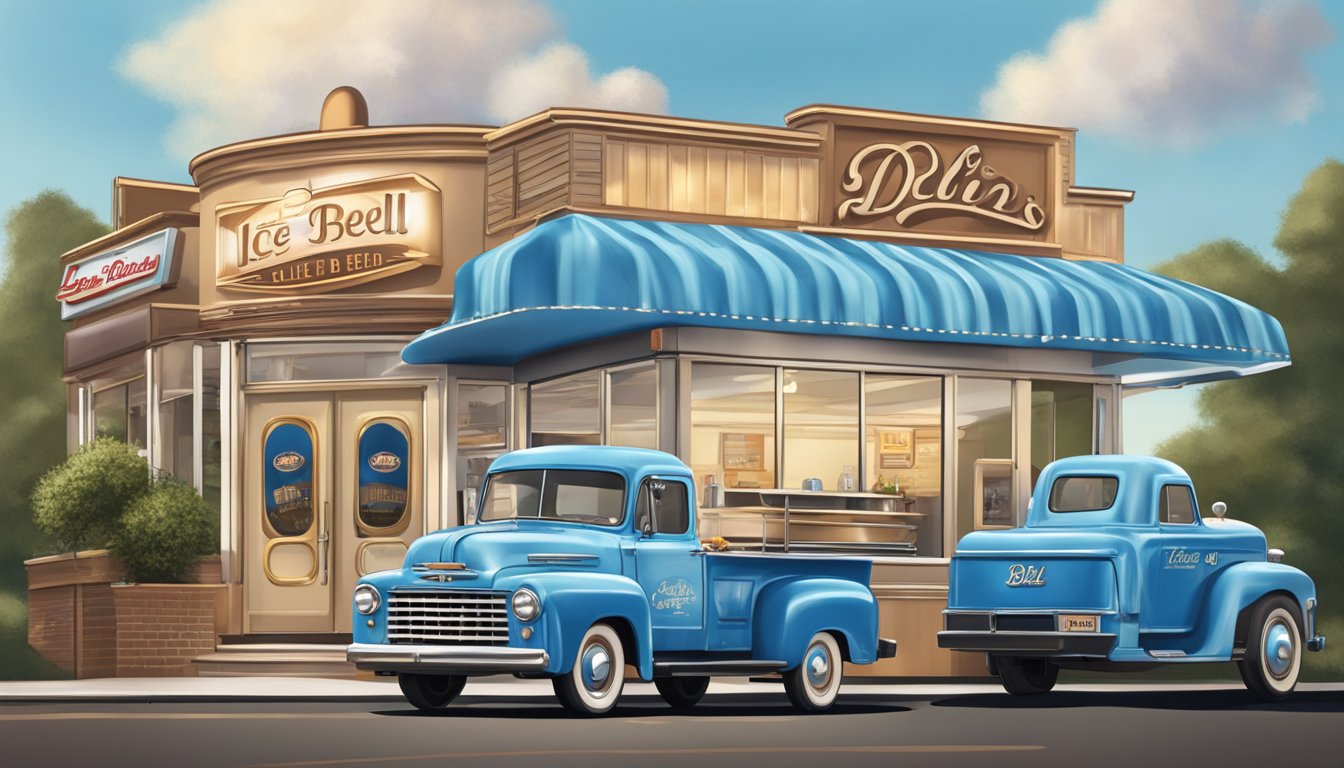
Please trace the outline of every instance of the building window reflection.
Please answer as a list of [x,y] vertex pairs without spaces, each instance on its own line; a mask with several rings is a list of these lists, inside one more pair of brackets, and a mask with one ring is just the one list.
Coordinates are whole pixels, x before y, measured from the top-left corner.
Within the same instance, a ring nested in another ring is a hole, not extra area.
[[633,367],[611,370],[608,374],[609,423],[607,444],[652,449],[658,448],[658,378],[655,364],[651,361]]
[[595,370],[531,385],[531,446],[571,444],[598,445],[601,441],[601,371]]
[[692,366],[690,464],[698,482],[707,485],[711,482],[725,488],[775,488],[776,466],[775,440],[776,369],[772,367],[697,363]]
[[878,374],[865,374],[864,379],[866,433],[864,449],[865,476],[868,490],[898,497],[905,522],[916,527],[910,536],[920,556],[938,557],[943,555],[943,395],[943,380],[939,377]]

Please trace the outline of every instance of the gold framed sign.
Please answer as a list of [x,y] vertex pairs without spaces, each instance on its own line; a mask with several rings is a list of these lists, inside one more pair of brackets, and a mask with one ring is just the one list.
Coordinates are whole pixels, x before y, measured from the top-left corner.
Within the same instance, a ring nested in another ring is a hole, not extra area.
[[914,463],[914,430],[910,428],[879,429],[878,439],[879,469],[892,469],[911,468]]
[[760,433],[726,433],[721,433],[721,457],[724,471],[733,471],[738,470],[755,471],[764,470],[764,458],[765,436]]
[[275,294],[318,293],[370,282],[425,266],[441,266],[441,190],[419,174],[406,174],[325,187],[292,189],[281,197],[218,206],[217,286],[228,289]]

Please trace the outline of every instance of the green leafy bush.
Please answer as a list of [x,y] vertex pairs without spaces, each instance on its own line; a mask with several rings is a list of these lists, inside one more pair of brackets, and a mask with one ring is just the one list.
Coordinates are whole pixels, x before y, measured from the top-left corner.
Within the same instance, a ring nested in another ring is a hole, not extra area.
[[62,546],[74,550],[107,545],[116,533],[123,513],[131,503],[149,490],[149,470],[146,460],[139,455],[134,447],[110,438],[103,438],[83,446],[63,463],[44,475],[35,487],[32,502],[36,523]]
[[217,519],[205,501],[190,485],[170,476],[157,482],[148,493],[130,503],[112,539],[110,549],[122,562],[133,581],[175,583],[184,581],[192,567],[203,556],[216,551],[218,546]]

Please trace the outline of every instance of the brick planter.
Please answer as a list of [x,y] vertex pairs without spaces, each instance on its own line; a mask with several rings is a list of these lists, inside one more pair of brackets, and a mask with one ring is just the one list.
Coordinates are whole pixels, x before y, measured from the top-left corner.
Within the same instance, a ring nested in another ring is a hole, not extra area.
[[99,550],[26,560],[29,584],[28,643],[44,657],[79,678],[149,676],[190,676],[196,674],[191,659],[214,650],[227,613],[227,585],[221,583],[218,558],[207,559],[195,570],[192,584],[125,584],[122,565],[105,551]]

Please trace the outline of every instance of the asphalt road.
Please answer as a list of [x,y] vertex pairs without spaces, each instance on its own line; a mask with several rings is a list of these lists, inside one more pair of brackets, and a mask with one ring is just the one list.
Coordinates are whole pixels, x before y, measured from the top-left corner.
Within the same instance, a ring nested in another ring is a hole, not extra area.
[[1085,692],[1064,690],[1029,700],[996,693],[925,696],[875,695],[847,686],[834,710],[820,715],[795,714],[782,694],[711,695],[689,714],[674,713],[654,697],[629,696],[609,718],[590,720],[572,718],[549,697],[463,697],[443,715],[425,715],[395,701],[24,703],[0,704],[0,766],[126,766],[312,768],[323,766],[488,766],[498,768],[717,766],[1024,766],[1125,766],[1129,767],[1344,765],[1344,690],[1301,690],[1286,704],[1264,705],[1238,690]]

